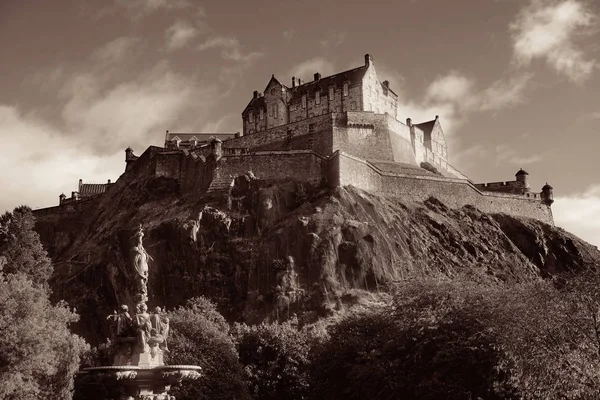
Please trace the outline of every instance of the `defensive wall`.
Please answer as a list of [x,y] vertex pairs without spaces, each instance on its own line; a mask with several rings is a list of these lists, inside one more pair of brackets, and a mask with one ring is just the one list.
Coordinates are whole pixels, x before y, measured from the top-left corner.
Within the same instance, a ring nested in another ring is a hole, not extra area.
[[493,213],[504,213],[515,216],[533,218],[552,225],[554,224],[551,208],[541,202],[539,195],[529,197],[511,194],[491,192],[482,192],[469,180],[431,175],[416,175],[388,172],[382,170],[369,161],[338,151],[331,156],[329,174],[330,185],[335,186],[352,185],[364,190],[389,194],[401,199],[413,201],[423,201],[432,195],[450,207],[457,208],[467,205],[471,205],[484,212]]
[[[482,191],[468,179],[452,178],[430,173],[411,163],[395,164],[396,160],[389,144],[392,140],[383,127],[379,133],[375,132],[370,140],[351,130],[332,135],[333,143],[351,150],[360,143],[377,146],[381,148],[364,150],[363,154],[378,157],[369,160],[338,150],[328,157],[312,150],[289,150],[249,151],[244,147],[223,147],[231,141],[251,146],[253,140],[260,140],[260,135],[250,135],[221,142],[216,141],[198,153],[185,150],[172,150],[151,146],[131,164],[121,178],[130,179],[136,176],[162,176],[177,179],[183,192],[198,191],[208,191],[215,183],[227,185],[233,178],[251,171],[260,179],[277,180],[292,178],[315,184],[326,183],[331,187],[351,185],[364,190],[386,194],[408,201],[423,201],[432,195],[454,209],[470,204],[484,212],[501,213],[530,218],[553,224],[551,208],[543,202],[539,194],[531,193],[527,196],[500,192]],[[42,215],[83,212],[96,205],[97,197],[35,211],[36,215]],[[349,126],[357,126],[356,121],[351,118]]]

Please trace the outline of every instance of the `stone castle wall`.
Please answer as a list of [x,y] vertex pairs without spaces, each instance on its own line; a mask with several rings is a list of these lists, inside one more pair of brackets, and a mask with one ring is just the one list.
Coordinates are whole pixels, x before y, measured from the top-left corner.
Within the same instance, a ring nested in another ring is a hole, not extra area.
[[330,176],[338,175],[337,179],[331,181],[332,184],[341,186],[352,185],[364,190],[389,194],[401,199],[413,201],[423,201],[432,196],[440,200],[450,207],[457,208],[467,205],[471,205],[484,212],[493,213],[505,213],[511,215],[537,219],[546,223],[553,225],[552,209],[537,199],[529,198],[518,195],[499,193],[484,193],[479,190],[469,181],[462,179],[454,179],[435,176],[416,176],[383,172],[369,162],[338,151],[330,159]]
[[333,152],[332,137],[333,126],[332,121],[334,114],[327,114],[306,119],[277,127],[264,131],[227,140],[223,142],[223,149],[245,148],[254,151],[261,151],[302,150],[312,150],[327,156]]

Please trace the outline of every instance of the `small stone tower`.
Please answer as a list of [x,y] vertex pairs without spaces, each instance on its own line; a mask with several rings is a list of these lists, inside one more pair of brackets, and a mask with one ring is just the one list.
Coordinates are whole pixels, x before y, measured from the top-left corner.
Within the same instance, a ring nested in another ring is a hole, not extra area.
[[125,151],[126,157],[125,155],[126,168],[125,170],[127,171],[132,167],[134,162],[138,157],[136,157],[133,153],[133,149],[130,147],[128,147]]
[[211,153],[216,161],[220,159],[222,156],[222,140],[218,139],[219,138],[214,138],[211,142]]
[[523,169],[519,169],[519,171],[515,174],[516,180],[516,189],[521,193],[519,194],[524,194],[530,192],[530,187],[528,178],[529,174],[525,171]]
[[553,187],[547,183],[542,187],[541,198],[543,203],[549,206],[554,202],[553,195]]

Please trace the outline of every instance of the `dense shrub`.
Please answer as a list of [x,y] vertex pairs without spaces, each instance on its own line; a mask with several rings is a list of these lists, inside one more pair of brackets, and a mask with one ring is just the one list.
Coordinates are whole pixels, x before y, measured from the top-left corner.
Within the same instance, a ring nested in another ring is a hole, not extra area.
[[198,365],[203,368],[202,377],[198,380],[181,387],[173,388],[172,393],[178,400],[221,399],[237,399],[241,400],[250,398],[245,380],[244,372],[238,358],[234,343],[229,333],[229,325],[217,310],[214,304],[203,297],[191,299],[185,306],[168,313],[170,321],[170,332],[168,341],[169,353],[167,358],[168,364],[177,364]]
[[252,394],[255,399],[267,400],[272,399],[292,400],[306,398],[309,386],[308,375],[309,357],[312,335],[306,330],[299,330],[295,324],[290,322],[263,324],[252,326],[241,324],[235,324],[233,331],[241,362],[244,366],[249,382]]

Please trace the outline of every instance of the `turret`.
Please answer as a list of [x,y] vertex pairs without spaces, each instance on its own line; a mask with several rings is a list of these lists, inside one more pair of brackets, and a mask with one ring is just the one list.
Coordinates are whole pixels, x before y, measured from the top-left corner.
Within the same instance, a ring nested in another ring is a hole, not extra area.
[[515,174],[516,180],[516,187],[520,189],[525,193],[530,191],[530,187],[528,178],[529,174],[525,171],[523,169],[519,169],[519,171]]
[[132,147],[128,147],[125,151],[126,157],[125,156],[126,166],[126,171],[127,171],[132,167],[134,162],[136,161],[138,157],[136,157],[133,153],[133,149],[130,148]]
[[554,202],[553,195],[553,187],[547,183],[542,187],[541,197],[542,201],[542,203],[547,205],[549,206]]
[[219,160],[221,158],[222,154],[222,142],[219,138],[214,138],[211,142],[211,153],[213,156],[215,160]]

